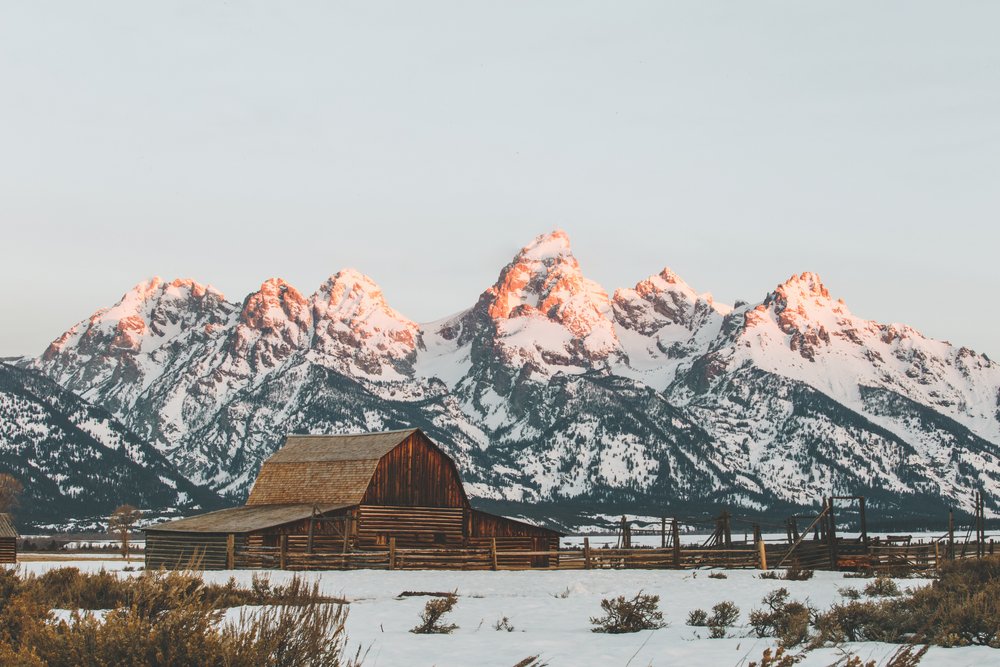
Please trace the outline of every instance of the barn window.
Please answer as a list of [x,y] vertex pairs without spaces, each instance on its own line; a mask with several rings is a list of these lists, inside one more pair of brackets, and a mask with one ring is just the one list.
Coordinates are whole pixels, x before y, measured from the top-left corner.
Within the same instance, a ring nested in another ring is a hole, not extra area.
[[446,541],[444,533],[434,533],[434,540],[435,544],[444,544]]

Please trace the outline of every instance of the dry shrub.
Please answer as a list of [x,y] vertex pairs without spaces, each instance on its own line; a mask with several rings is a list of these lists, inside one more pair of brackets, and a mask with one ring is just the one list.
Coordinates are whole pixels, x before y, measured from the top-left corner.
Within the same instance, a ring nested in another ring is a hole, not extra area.
[[542,662],[540,656],[536,655],[534,656],[530,656],[516,663],[513,667],[548,667],[548,663]]
[[[962,560],[942,565],[938,581],[904,595],[885,597],[874,600],[837,605],[817,617],[816,624],[819,634],[815,643],[834,643],[846,640],[872,640],[905,643],[917,642],[948,646],[982,645],[1000,648],[1000,558],[978,560]],[[870,585],[875,593],[888,590],[877,578]]]
[[803,659],[803,655],[795,655],[787,654],[784,648],[779,646],[774,652],[771,648],[766,648],[763,652],[760,662],[751,661],[747,667],[792,667]]
[[869,597],[897,597],[902,594],[897,584],[890,578],[881,576],[874,579],[865,586],[864,590],[864,594]]
[[695,609],[690,611],[687,618],[686,625],[696,627],[703,627],[708,625],[708,613],[702,609]]
[[768,580],[776,580],[803,581],[811,579],[814,575],[814,571],[810,569],[803,569],[796,567],[791,567],[785,570],[771,570],[759,573],[758,578]]
[[708,578],[717,579],[723,579],[723,580],[728,578],[726,574],[722,572],[713,572],[708,575]]
[[[107,587],[125,599],[102,617],[76,609],[68,621],[53,622],[50,605],[39,582],[43,577],[14,582],[5,576],[0,591],[5,596],[0,613],[0,664],[58,667],[103,667],[117,665],[158,665],[166,667],[189,665],[224,665],[234,667],[257,667],[265,665],[333,667],[360,664],[360,654],[346,659],[344,624],[347,614],[346,606],[324,603],[317,584],[302,593],[303,604],[265,608],[252,617],[242,616],[235,625],[222,622],[224,611],[218,607],[199,578],[189,573],[159,573],[120,580],[121,588]],[[81,590],[76,576],[64,572],[43,580],[54,587],[47,595],[54,598],[71,595],[93,604],[95,599],[85,584]]]
[[857,588],[851,587],[838,587],[838,594],[847,599],[852,600],[859,600],[862,594]]
[[660,598],[656,595],[645,595],[640,591],[634,598],[630,599],[620,596],[614,599],[602,599],[601,606],[606,615],[602,617],[593,617],[589,620],[597,627],[592,628],[592,632],[611,633],[628,633],[661,628],[665,626],[662,613],[658,608]]
[[442,622],[443,616],[451,612],[457,601],[457,595],[451,594],[446,597],[432,599],[426,603],[425,607],[420,616],[421,623],[409,631],[418,634],[449,634],[459,627],[454,624],[446,624]]
[[508,616],[504,616],[496,622],[493,627],[497,631],[501,631],[512,632],[516,629],[514,627],[510,622]]
[[791,647],[803,642],[808,638],[812,610],[806,604],[789,600],[789,592],[784,588],[779,588],[765,596],[761,601],[765,608],[752,610],[749,617],[749,623],[758,637],[777,637],[781,647]]

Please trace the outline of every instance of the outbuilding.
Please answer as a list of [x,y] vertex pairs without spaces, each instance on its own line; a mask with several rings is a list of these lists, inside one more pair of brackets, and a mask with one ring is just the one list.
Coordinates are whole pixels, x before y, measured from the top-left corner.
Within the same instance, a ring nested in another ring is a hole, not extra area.
[[493,566],[548,567],[556,565],[559,531],[473,509],[453,461],[418,428],[395,431],[349,435],[289,435],[281,449],[265,461],[245,505],[146,528],[146,567],[334,567],[394,566],[397,562],[428,567],[477,567],[485,562],[475,555],[489,551]]
[[0,513],[0,563],[16,563],[17,555],[17,543],[18,535],[10,515],[6,513]]

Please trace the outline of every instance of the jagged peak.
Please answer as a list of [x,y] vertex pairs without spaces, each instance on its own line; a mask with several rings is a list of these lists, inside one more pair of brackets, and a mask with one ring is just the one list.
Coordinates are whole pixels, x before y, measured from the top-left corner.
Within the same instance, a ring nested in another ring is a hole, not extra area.
[[281,320],[291,320],[297,323],[304,323],[311,319],[306,298],[293,286],[282,278],[274,277],[264,281],[258,290],[248,295],[244,302],[240,318],[243,323],[253,328],[267,328],[276,326]]
[[375,298],[384,299],[381,288],[372,278],[356,269],[347,267],[330,276],[321,286],[319,291],[329,293],[339,290],[350,292],[358,292],[367,294]]
[[548,233],[539,235],[530,243],[522,248],[515,260],[544,261],[564,258],[572,258],[572,252],[568,235],[563,229],[556,229]]
[[785,296],[796,294],[812,297],[830,299],[830,294],[819,275],[813,272],[801,272],[803,273],[793,275],[786,281],[777,287],[776,291]]
[[389,306],[381,288],[372,278],[354,268],[345,268],[328,278],[312,298],[314,305],[318,311],[329,317],[347,322],[360,317],[366,317],[378,311],[406,326],[417,328],[416,324]]

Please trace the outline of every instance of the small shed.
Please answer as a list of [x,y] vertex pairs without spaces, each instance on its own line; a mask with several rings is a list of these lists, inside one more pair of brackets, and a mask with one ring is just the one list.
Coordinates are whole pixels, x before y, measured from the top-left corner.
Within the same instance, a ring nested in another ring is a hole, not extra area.
[[[444,550],[489,548],[498,551],[556,551],[560,532],[476,510],[471,505],[454,462],[418,428],[393,431],[346,435],[288,435],[283,447],[264,462],[245,506],[161,524],[146,529],[146,567],[179,567],[197,560],[206,568],[262,565],[255,555],[243,563],[238,554],[266,554],[269,549],[279,552],[279,566],[299,554],[341,554],[404,549]],[[521,557],[517,564],[526,567],[549,567],[552,557],[534,555]]]
[[17,558],[17,543],[18,535],[14,525],[10,514],[4,513],[0,513],[0,563],[15,563]]

